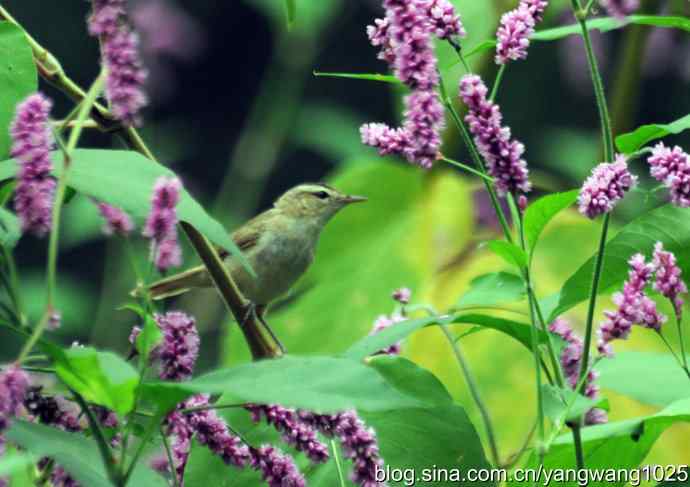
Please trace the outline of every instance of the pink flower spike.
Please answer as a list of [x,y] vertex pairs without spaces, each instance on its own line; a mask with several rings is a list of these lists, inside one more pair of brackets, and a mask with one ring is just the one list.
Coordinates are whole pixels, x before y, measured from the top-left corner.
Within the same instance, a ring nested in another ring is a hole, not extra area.
[[654,247],[653,264],[655,271],[655,278],[654,289],[670,300],[674,307],[678,323],[682,318],[682,310],[684,302],[681,296],[687,293],[688,289],[686,284],[682,279],[682,272],[673,253],[665,250],[662,242],[657,242]]
[[637,177],[629,172],[626,157],[618,155],[614,163],[602,163],[594,168],[590,177],[584,182],[578,199],[579,211],[588,218],[593,219],[600,215],[611,212],[625,195],[629,191],[637,184]]
[[53,148],[54,140],[50,127],[49,116],[53,103],[39,92],[27,98],[17,106],[15,117],[10,128],[12,140],[11,156],[16,160],[19,166],[14,201],[15,208],[23,231],[30,232],[39,237],[49,233],[52,227],[52,213],[56,184],[55,180],[50,174],[53,168],[50,153]]
[[176,207],[180,200],[182,185],[178,178],[174,177],[161,176],[155,183],[151,202],[151,210],[144,226],[143,235],[152,239],[152,258],[159,270],[164,270],[181,264],[181,249],[178,242],[176,225],[178,221]]
[[111,235],[115,234],[121,236],[126,236],[133,231],[134,225],[130,216],[121,209],[103,202],[97,203],[98,209],[105,222],[103,229],[103,233],[106,235]]

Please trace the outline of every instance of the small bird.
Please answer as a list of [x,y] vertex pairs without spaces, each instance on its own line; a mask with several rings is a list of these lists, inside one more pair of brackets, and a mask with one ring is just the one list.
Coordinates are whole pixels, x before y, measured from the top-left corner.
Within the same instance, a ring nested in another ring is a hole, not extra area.
[[[256,313],[264,324],[263,316],[269,304],[287,292],[292,286],[308,269],[313,261],[319,237],[326,224],[344,207],[354,203],[368,201],[365,197],[347,195],[326,184],[316,183],[299,185],[289,190],[277,199],[273,207],[250,220],[230,236],[248,260],[257,277],[252,276],[237,258],[225,251],[220,253],[230,273],[245,297],[253,303]],[[152,283],[148,289],[151,298],[157,300],[179,295],[195,288],[213,287],[213,283],[203,265]]]

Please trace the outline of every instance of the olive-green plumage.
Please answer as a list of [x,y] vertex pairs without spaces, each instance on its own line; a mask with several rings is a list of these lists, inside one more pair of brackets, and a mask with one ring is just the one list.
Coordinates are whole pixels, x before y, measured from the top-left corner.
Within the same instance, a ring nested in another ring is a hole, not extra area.
[[[345,206],[355,202],[366,201],[366,198],[346,195],[331,187],[323,184],[302,184],[289,190],[276,201],[273,207],[250,220],[230,236],[246,257],[257,277],[251,276],[237,259],[224,252],[224,262],[243,294],[257,306],[263,307],[287,292],[290,288],[308,269],[314,258],[316,247],[321,231],[334,215]],[[149,291],[152,299],[162,299],[184,293],[194,288],[211,287],[212,283],[203,265],[156,282],[150,286]]]

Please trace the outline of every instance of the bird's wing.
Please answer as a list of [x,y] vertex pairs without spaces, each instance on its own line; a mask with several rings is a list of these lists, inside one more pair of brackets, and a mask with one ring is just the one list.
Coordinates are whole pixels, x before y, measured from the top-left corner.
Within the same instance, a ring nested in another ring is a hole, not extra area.
[[[271,210],[270,210],[258,215],[233,232],[231,235],[233,241],[242,252],[246,252],[255,246],[267,227],[267,222],[272,215]],[[220,258],[226,258],[231,254],[225,249],[219,249]]]

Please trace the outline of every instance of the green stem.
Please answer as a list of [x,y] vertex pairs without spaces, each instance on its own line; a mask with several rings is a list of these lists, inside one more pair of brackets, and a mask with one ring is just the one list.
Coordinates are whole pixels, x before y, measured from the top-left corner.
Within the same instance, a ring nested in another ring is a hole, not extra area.
[[671,345],[663,334],[661,330],[657,330],[657,334],[678,363],[681,368],[686,369],[686,367],[683,361],[678,356]]
[[[608,162],[613,162],[615,156],[614,151],[613,134],[604,87],[597,60],[592,47],[591,37],[586,22],[591,4],[583,11],[579,0],[571,0],[573,11],[580,24],[595,95],[600,121],[605,157]],[[586,377],[589,365],[593,331],[593,322],[600,282],[604,261],[606,243],[610,221],[610,212],[604,216],[598,252],[595,261],[589,303],[580,372],[580,382]],[[572,428],[576,458],[579,469],[584,468],[584,454],[580,434],[580,428],[579,424]]]
[[487,409],[480,395],[476,382],[462,353],[458,344],[455,340],[445,324],[439,322],[438,326],[440,327],[452,349],[459,366],[467,384],[473,399],[478,408],[484,424],[486,432],[493,463],[495,465],[500,465],[500,458],[491,419]]
[[182,414],[187,414],[200,411],[211,410],[238,408],[243,408],[247,405],[244,403],[237,403],[233,404],[211,404],[203,406],[199,406],[183,409],[179,412]]
[[141,439],[140,443],[133,457],[129,466],[126,470],[126,472],[123,477],[123,482],[118,485],[126,486],[144,450],[155,430],[158,422],[152,419],[151,423]]
[[499,68],[490,94],[489,101],[493,102],[495,99],[504,76],[507,65],[503,63]]
[[173,483],[174,487],[179,487],[179,481],[173,458],[171,449],[168,440],[167,436],[162,425],[161,424],[160,431],[162,440],[168,461],[169,467],[173,477]]
[[330,439],[330,444],[338,475],[339,483],[340,487],[346,487],[346,483],[340,458],[338,452],[338,448],[336,443],[334,439]]
[[582,443],[581,432],[581,426],[579,423],[571,426],[571,429],[573,438],[576,460],[578,470],[583,470],[585,467],[584,455],[584,451]]
[[596,304],[605,255],[605,250],[610,220],[610,214],[607,213],[604,217],[598,251],[595,259],[587,317],[582,358],[579,377],[581,379],[586,376],[589,365],[591,344],[592,344],[594,315],[596,308]]
[[587,15],[587,11],[582,10],[579,0],[571,0],[572,6],[581,28],[588,62],[592,79],[600,121],[601,126],[602,138],[604,146],[604,152],[608,162],[613,162],[614,156],[614,148],[612,127],[603,83],[595,53],[592,46],[591,37],[586,23]]
[[122,480],[115,466],[113,455],[97,420],[93,412],[81,395],[72,390],[72,393],[88,420],[92,434],[98,446],[102,458],[111,481],[114,485],[119,486],[125,485]]
[[462,163],[442,156],[439,160],[446,162],[452,165],[460,168],[483,179],[492,183],[495,182],[493,178],[467,165]]
[[[680,347],[681,349],[681,354],[684,368],[690,377],[690,370],[688,367],[688,362],[685,348],[684,337],[682,326],[682,316],[680,313],[676,313],[676,323],[678,331]],[[674,305],[675,307],[675,303],[671,303]]]
[[19,274],[18,274],[15,261],[11,251],[4,246],[2,246],[3,251],[9,274],[9,285],[7,290],[15,312],[16,316],[19,320],[18,326],[24,326],[24,320],[23,308],[21,299],[21,295],[18,290],[20,289],[19,284]]

